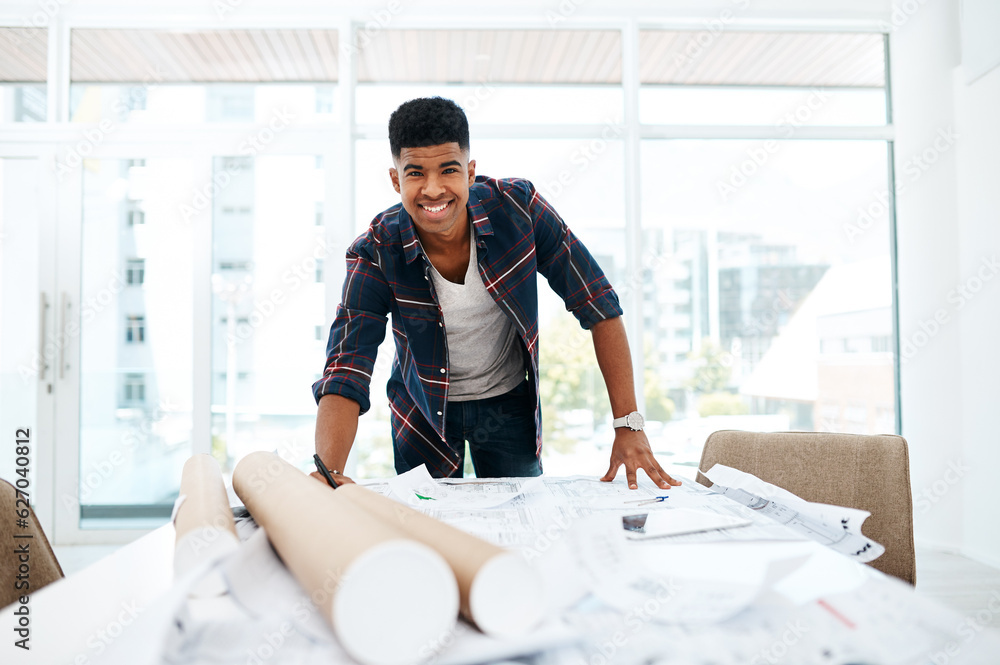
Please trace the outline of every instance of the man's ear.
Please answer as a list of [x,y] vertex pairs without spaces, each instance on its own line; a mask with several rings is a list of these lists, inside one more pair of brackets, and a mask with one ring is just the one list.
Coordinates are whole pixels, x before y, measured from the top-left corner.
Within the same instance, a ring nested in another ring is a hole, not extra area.
[[469,186],[473,185],[475,181],[475,174],[476,160],[470,160],[468,164]]
[[390,167],[389,172],[390,178],[394,189],[397,193],[401,193],[398,173],[395,167]]

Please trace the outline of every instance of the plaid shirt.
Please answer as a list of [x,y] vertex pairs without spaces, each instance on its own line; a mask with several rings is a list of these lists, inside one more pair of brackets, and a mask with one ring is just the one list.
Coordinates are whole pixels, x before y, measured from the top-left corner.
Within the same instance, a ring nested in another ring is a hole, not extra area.
[[[424,254],[411,219],[400,203],[377,215],[366,232],[349,247],[342,299],[330,332],[324,376],[312,386],[317,404],[324,394],[337,394],[357,401],[363,414],[370,408],[369,388],[377,351],[385,336],[385,325],[391,312],[396,353],[387,387],[395,445],[418,450],[432,476],[446,476],[459,466],[455,455],[444,442],[449,376],[448,353],[443,315],[432,286],[429,262]],[[468,211],[477,248],[479,271],[488,292],[513,323],[529,357],[535,387],[539,378],[537,273],[544,275],[585,329],[602,320],[623,314],[616,294],[593,257],[529,181],[518,179],[499,180],[478,176],[469,191]],[[536,390],[536,455],[541,453],[541,412]]]

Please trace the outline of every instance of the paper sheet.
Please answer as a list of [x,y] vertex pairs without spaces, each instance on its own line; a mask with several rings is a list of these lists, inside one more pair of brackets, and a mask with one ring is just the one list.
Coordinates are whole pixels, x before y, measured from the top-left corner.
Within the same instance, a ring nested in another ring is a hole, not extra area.
[[861,525],[871,513],[855,509],[808,502],[780,488],[741,471],[722,465],[717,464],[705,474],[714,484],[712,490],[771,519],[860,562],[867,563],[881,556],[885,552],[885,547],[861,534]]
[[391,491],[390,497],[417,509],[438,511],[451,509],[464,510],[479,510],[500,506],[516,498],[539,490],[543,484],[540,478],[523,479],[519,478],[492,480],[488,482],[474,482],[450,483],[446,480],[438,481],[431,477],[424,464],[389,480],[388,485]]

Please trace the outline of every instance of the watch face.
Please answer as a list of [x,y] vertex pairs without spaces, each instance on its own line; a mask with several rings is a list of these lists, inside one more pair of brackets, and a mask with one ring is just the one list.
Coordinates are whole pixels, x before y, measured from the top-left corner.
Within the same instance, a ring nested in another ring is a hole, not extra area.
[[629,414],[628,413],[626,422],[630,429],[635,430],[641,430],[644,425],[644,418],[639,412],[633,412]]

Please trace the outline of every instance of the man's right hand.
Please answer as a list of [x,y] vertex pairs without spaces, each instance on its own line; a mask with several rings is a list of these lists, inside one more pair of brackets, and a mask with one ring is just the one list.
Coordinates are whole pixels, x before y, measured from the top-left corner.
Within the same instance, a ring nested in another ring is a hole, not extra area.
[[[331,476],[338,485],[347,483],[351,484],[355,484],[355,481],[348,477],[342,474],[331,472]],[[315,478],[327,486],[329,486],[329,484],[324,476],[318,471],[312,471],[309,475]]]

